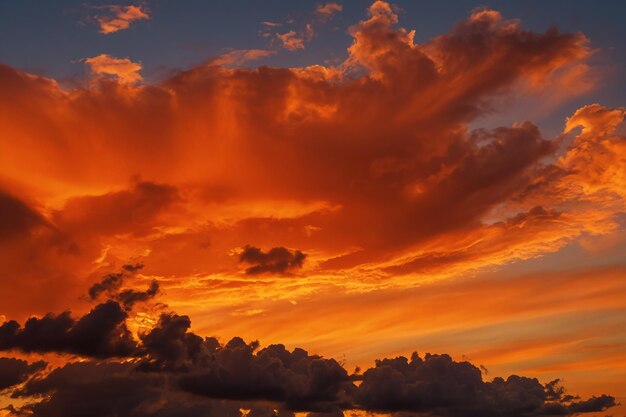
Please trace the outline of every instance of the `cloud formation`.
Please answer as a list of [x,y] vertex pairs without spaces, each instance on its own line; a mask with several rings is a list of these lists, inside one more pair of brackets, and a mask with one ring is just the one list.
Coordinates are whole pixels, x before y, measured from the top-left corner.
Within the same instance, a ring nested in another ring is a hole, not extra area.
[[57,315],[49,314],[41,318],[32,317],[26,321],[23,327],[13,320],[3,323],[0,327],[0,350],[18,350],[28,353],[33,352],[37,353],[56,352],[97,358],[120,357],[132,355],[136,350],[136,343],[126,326],[125,322],[127,315],[118,303],[111,301],[95,306],[88,314],[77,319],[73,318],[68,311]]
[[343,6],[340,4],[333,2],[328,2],[324,4],[319,4],[316,8],[315,12],[318,14],[326,16],[331,16],[334,14],[341,12],[343,10]]
[[244,262],[253,265],[246,269],[246,274],[253,275],[265,273],[285,273],[294,269],[301,268],[307,255],[298,250],[292,251],[283,247],[275,247],[264,253],[260,248],[248,245],[243,248],[239,258],[240,262]]
[[[477,10],[445,33],[431,39],[417,39],[415,32],[401,26],[396,9],[389,3],[377,0],[349,31],[352,42],[342,63],[295,68],[233,68],[266,52],[230,51],[223,58],[174,73],[157,83],[141,83],[140,64],[102,54],[87,62],[96,76],[87,84],[65,88],[55,81],[0,64],[0,160],[0,255],[0,289],[5,296],[0,314],[20,318],[74,307],[80,318],[65,313],[2,325],[4,347],[30,353],[60,351],[70,355],[105,358],[128,355],[132,363],[72,365],[54,375],[101,372],[125,382],[149,379],[129,406],[137,416],[147,413],[143,395],[160,395],[162,384],[185,382],[194,395],[180,388],[163,402],[162,415],[184,405],[189,412],[238,412],[235,394],[215,394],[224,383],[262,401],[281,401],[326,411],[366,401],[341,382],[335,396],[312,389],[317,361],[305,354],[306,374],[268,355],[264,359],[277,368],[271,392],[260,393],[237,383],[241,371],[229,365],[188,376],[190,365],[214,356],[240,354],[256,367],[244,369],[259,378],[258,348],[239,341],[213,348],[205,339],[189,331],[189,319],[182,315],[161,316],[157,332],[130,338],[123,324],[134,303],[150,301],[162,287],[170,301],[203,316],[197,322],[205,330],[218,325],[216,317],[236,317],[225,305],[235,303],[239,318],[265,332],[298,332],[291,340],[314,338],[282,308],[313,294],[337,294],[334,304],[321,305],[304,320],[356,320],[373,302],[349,314],[331,309],[356,293],[411,289],[426,282],[458,277],[563,250],[584,251],[618,243],[625,226],[623,109],[594,104],[580,108],[567,119],[562,134],[550,138],[531,121],[522,120],[506,126],[480,129],[481,117],[498,111],[502,101],[563,87],[559,74],[570,73],[572,86],[583,76],[591,48],[581,33],[534,32],[492,10]],[[454,416],[455,407],[482,407],[498,390],[527,393],[533,414],[545,411],[536,383],[524,379],[485,384],[475,378],[466,386],[480,390],[474,397],[438,398],[438,412]],[[128,259],[147,264],[140,274],[145,283],[116,287],[121,280],[100,281],[108,290],[94,291],[111,299],[92,311],[76,297]],[[66,406],[80,387],[94,402],[99,382],[81,387],[62,376],[63,386],[41,385],[33,393],[57,393],[55,399],[38,404],[41,415]],[[402,375],[398,385],[412,395],[393,399],[373,390],[369,409],[394,408],[422,396]],[[567,412],[610,404],[603,396],[587,401],[546,399]],[[370,327],[399,330],[407,323],[388,313]],[[271,307],[287,325],[279,329],[260,320]],[[316,28],[267,25],[273,30],[305,36]],[[187,395],[206,396],[212,407],[190,405]],[[587,294],[598,307],[613,295]],[[327,377],[337,367],[320,365],[320,380]],[[94,338],[89,330],[94,323],[108,337]],[[292,360],[295,353],[276,349],[270,353]],[[38,329],[53,329],[52,336],[33,338]],[[518,406],[507,403],[497,406],[515,413]],[[500,321],[497,307],[484,314]],[[469,301],[454,298],[472,312]],[[296,271],[288,280],[277,276]],[[103,413],[121,413],[105,407]]]
[[92,73],[97,76],[106,76],[115,78],[121,83],[131,85],[142,81],[142,77],[139,72],[142,68],[142,64],[131,61],[129,58],[117,58],[107,54],[102,54],[89,58],[85,58],[84,62],[88,65]]
[[22,383],[29,379],[34,374],[44,369],[47,365],[45,362],[41,361],[34,362],[29,364],[27,361],[19,359],[13,358],[0,357],[0,392],[6,389]]
[[[371,412],[406,411],[444,417],[479,415],[498,417],[567,415],[603,411],[615,405],[615,399],[607,394],[579,401],[577,397],[568,396],[556,380],[542,386],[537,380],[513,375],[506,379],[497,378],[489,382],[483,381],[481,371],[468,362],[456,362],[446,355],[426,355],[423,359],[414,353],[410,361],[403,357],[378,360],[373,368],[350,374],[335,360],[312,355],[300,348],[289,351],[282,345],[273,345],[260,349],[258,342],[247,343],[236,337],[224,345],[214,338],[203,338],[189,331],[191,322],[188,317],[165,312],[154,328],[140,335],[140,346],[125,352],[88,348],[68,349],[65,340],[71,339],[64,327],[54,332],[51,322],[62,316],[48,315],[41,321],[30,321],[22,331],[20,348],[33,351],[34,344],[45,345],[48,352],[79,353],[98,358],[122,356],[121,360],[70,362],[42,376],[30,376],[46,366],[41,362],[29,365],[22,361],[7,358],[7,387],[27,381],[11,393],[14,398],[32,399],[14,413],[29,412],[36,416],[84,415],[86,409],[93,416],[151,416],[170,415],[213,416],[224,415],[219,402],[228,401],[240,408],[253,409],[264,403],[293,415],[296,410],[334,415],[344,410],[361,410]],[[109,302],[95,307],[92,312],[78,320],[75,327],[89,327],[76,339],[96,341],[98,345],[110,345],[110,326],[92,326],[94,313],[110,309],[115,303]],[[15,349],[15,335],[0,329],[0,349]],[[262,405],[258,412],[265,416]]]
[[[33,282],[57,273],[57,282],[68,282],[67,269],[89,275],[88,264],[120,264],[123,259],[140,259],[161,269],[156,274],[238,273],[239,267],[231,251],[252,241],[260,247],[307,247],[309,264],[322,274],[351,274],[350,288],[413,284],[424,273],[443,277],[556,251],[583,236],[605,236],[620,228],[615,216],[625,209],[620,202],[620,173],[596,178],[595,182],[614,185],[594,188],[580,175],[594,159],[577,157],[597,141],[614,167],[623,156],[622,141],[614,131],[622,110],[597,107],[612,120],[586,115],[583,123],[607,127],[587,128],[577,140],[546,138],[530,120],[492,129],[469,129],[470,124],[522,85],[549,90],[554,73],[585,61],[590,52],[585,36],[552,30],[537,34],[491,10],[477,11],[441,36],[416,44],[412,31],[398,27],[399,18],[391,5],[378,0],[369,7],[369,17],[350,28],[353,41],[342,64],[334,67],[232,69],[209,63],[180,72],[159,83],[125,88],[137,79],[139,66],[121,59],[130,72],[104,67],[94,71],[112,75],[67,92],[51,80],[2,66],[0,80],[13,99],[2,102],[1,137],[16,139],[9,144],[2,141],[1,165],[6,178],[20,178],[30,191],[8,181],[5,192],[21,201],[32,201],[31,214],[46,223],[23,246],[23,254],[7,256],[7,274],[32,269]],[[46,232],[55,238],[55,250],[34,265],[26,261]],[[567,125],[583,120],[582,109]],[[251,55],[232,51],[234,60]],[[567,129],[567,138],[578,137],[575,129]],[[34,118],[43,122],[36,124],[23,122]]]
[[132,23],[138,20],[146,20],[150,18],[150,16],[145,6],[139,5],[130,5],[126,6],[114,5],[96,6],[95,9],[99,11],[94,17],[100,27],[100,33],[107,35],[122,30],[128,29]]

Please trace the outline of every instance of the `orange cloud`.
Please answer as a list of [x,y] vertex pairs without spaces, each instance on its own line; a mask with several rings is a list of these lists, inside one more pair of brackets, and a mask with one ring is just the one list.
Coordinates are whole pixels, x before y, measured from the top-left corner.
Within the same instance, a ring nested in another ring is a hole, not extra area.
[[98,10],[102,10],[107,13],[94,16],[100,27],[100,33],[105,34],[109,34],[128,29],[134,21],[151,18],[148,11],[140,5],[138,6],[132,5],[127,6],[109,5],[96,7]]
[[84,62],[89,66],[91,71],[97,75],[111,76],[117,79],[121,84],[134,84],[143,80],[139,72],[142,68],[142,64],[131,61],[129,58],[119,58],[113,57],[107,54],[101,54],[97,56],[85,59]]
[[276,36],[279,40],[284,48],[290,51],[294,51],[305,48],[304,43],[305,42],[304,38],[297,34],[295,31],[292,30],[284,33],[276,33]]
[[318,5],[316,8],[315,13],[325,16],[331,16],[342,11],[343,10],[343,6],[337,3],[333,2],[329,2],[327,3]]
[[[388,2],[375,1],[367,18],[349,29],[353,39],[344,62],[336,66],[231,68],[274,53],[267,50],[237,50],[156,83],[141,83],[141,64],[103,54],[84,60],[96,77],[87,84],[64,90],[56,81],[0,65],[0,156],[0,268],[2,300],[0,316],[21,319],[50,311],[87,311],[86,290],[126,262],[146,265],[129,289],[143,292],[154,278],[159,282],[158,300],[193,317],[196,332],[284,342],[330,356],[345,354],[349,365],[370,365],[375,356],[407,355],[414,349],[447,352],[485,365],[493,375],[539,373],[547,379],[565,375],[581,393],[592,394],[592,388],[605,380],[623,397],[624,268],[620,256],[626,227],[626,147],[623,135],[625,110],[594,104],[581,107],[565,120],[563,133],[551,139],[529,120],[491,129],[475,129],[483,116],[499,110],[502,96],[513,102],[513,94],[533,94],[521,84],[558,94],[578,76],[553,84],[574,67],[585,71],[591,51],[584,35],[557,32],[535,33],[491,10],[477,11],[442,35],[418,44]],[[133,330],[155,322],[156,312],[144,310],[128,319]],[[539,257],[546,257],[546,272],[520,276],[512,270],[537,267]],[[562,268],[586,260],[602,265],[575,273]]]

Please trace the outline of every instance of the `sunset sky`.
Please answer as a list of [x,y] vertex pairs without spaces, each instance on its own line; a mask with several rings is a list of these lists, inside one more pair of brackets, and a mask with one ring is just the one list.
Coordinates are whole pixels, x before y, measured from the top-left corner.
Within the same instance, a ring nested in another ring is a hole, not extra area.
[[626,416],[626,3],[575,1],[243,1],[149,0],[134,2],[0,0],[0,417],[340,417],[469,417]]

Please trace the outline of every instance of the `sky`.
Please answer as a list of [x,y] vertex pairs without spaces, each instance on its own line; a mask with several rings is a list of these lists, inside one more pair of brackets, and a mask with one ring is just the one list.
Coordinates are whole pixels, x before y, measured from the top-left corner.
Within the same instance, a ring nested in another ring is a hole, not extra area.
[[469,417],[626,416],[626,400],[626,77],[626,28],[621,22],[626,6],[618,2],[459,1],[223,2],[150,0],[135,2],[0,0],[0,416],[187,417]]

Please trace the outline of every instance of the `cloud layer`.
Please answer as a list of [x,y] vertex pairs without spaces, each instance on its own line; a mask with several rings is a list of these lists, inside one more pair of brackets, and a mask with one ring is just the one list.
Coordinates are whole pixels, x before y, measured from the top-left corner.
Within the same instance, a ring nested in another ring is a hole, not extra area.
[[[78,355],[87,359],[66,363],[38,376],[46,364],[40,361],[29,365],[24,361],[6,358],[0,359],[6,365],[0,372],[0,378],[4,388],[14,387],[10,397],[27,400],[21,408],[8,407],[9,415],[58,416],[151,416],[174,415],[202,416],[245,415],[241,410],[254,410],[254,416],[291,415],[297,411],[320,413],[312,415],[341,415],[343,410],[361,410],[371,412],[413,412],[442,417],[476,415],[500,417],[572,415],[582,413],[603,411],[615,405],[615,398],[605,395],[584,400],[567,394],[557,380],[542,386],[537,379],[516,376],[485,382],[479,369],[468,362],[456,362],[446,355],[426,355],[423,359],[415,353],[410,360],[404,357],[378,360],[373,368],[351,374],[335,360],[312,355],[300,348],[289,351],[282,345],[271,345],[260,349],[258,342],[247,343],[237,337],[222,345],[215,337],[204,338],[190,331],[190,318],[172,313],[163,313],[155,327],[139,334],[139,341],[130,341],[120,305],[110,301],[94,308],[90,313],[70,323],[69,315],[48,315],[42,319],[30,318],[22,330],[6,331],[19,326],[11,322],[0,328],[0,350],[15,349],[27,352],[51,352]],[[113,317],[114,325],[102,323],[104,316]],[[96,360],[117,357],[122,360]]]

